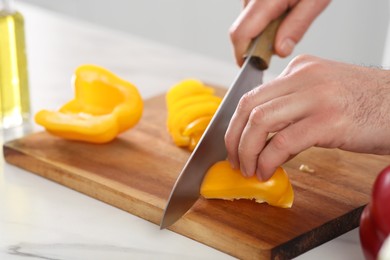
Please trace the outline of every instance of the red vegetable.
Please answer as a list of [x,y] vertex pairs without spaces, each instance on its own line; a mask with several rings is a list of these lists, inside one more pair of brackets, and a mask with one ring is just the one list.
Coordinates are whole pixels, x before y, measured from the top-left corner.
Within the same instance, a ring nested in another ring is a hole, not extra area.
[[384,241],[390,234],[390,166],[389,166],[380,172],[376,179],[373,187],[371,201],[364,209],[360,221],[360,241],[365,256],[367,260],[376,259],[379,251]]

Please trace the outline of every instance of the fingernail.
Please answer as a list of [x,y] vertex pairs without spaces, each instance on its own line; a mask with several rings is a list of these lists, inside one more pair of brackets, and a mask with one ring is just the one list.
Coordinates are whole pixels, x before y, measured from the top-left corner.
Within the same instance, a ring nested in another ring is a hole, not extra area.
[[286,56],[292,53],[292,52],[295,47],[295,42],[289,38],[286,38],[282,43],[280,48],[281,54],[282,56]]

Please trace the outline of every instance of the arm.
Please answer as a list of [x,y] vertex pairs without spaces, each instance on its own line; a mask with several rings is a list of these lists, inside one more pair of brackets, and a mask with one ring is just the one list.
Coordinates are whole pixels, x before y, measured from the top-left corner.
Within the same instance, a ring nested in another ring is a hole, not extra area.
[[[254,89],[242,97],[228,127],[225,138],[228,158],[234,168],[240,168],[245,175],[250,176],[256,174],[261,179],[265,180],[269,179],[276,168],[297,154],[310,147],[315,146],[329,148],[338,148],[355,152],[383,154],[390,154],[390,71],[353,65],[326,60],[310,56],[299,56],[293,60],[279,77]],[[269,133],[274,133],[273,137],[267,141]]]

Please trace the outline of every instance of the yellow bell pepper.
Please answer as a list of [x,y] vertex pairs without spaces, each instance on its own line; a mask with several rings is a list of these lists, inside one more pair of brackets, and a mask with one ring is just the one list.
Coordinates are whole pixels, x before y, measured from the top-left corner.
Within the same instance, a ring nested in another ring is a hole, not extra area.
[[200,117],[196,119],[186,126],[186,128],[184,129],[182,134],[185,136],[189,136],[196,135],[199,133],[202,134],[207,127],[210,122],[212,118],[212,116],[203,116],[205,117]]
[[39,124],[46,128],[47,131],[57,136],[68,139],[96,143],[105,143],[111,141],[120,133],[136,125],[142,116],[143,108],[143,100],[137,88],[132,84],[120,78],[111,72],[101,67],[93,65],[83,65],[77,68],[73,76],[73,83],[75,90],[75,98],[62,106],[58,111],[41,110],[35,116],[35,121]]
[[170,110],[170,106],[181,99],[185,97],[203,94],[213,95],[214,91],[213,89],[204,85],[201,81],[194,79],[187,79],[182,81],[171,87],[166,96],[166,100],[168,107]]
[[200,192],[203,197],[209,199],[223,199],[227,200],[242,199],[253,199],[259,203],[265,202],[271,205],[284,208],[289,208],[292,206],[294,198],[294,193],[287,174],[282,167],[278,167],[273,176],[268,181],[262,182],[258,180],[255,176],[248,178],[243,177],[240,171],[232,169],[228,161],[219,161],[209,169],[202,183]]
[[212,117],[218,108],[221,102],[221,98],[214,95],[214,89],[205,85],[201,81],[194,79],[188,79],[182,81],[170,88],[166,96],[166,101],[168,110],[167,127],[170,134],[175,144],[181,147],[186,147],[191,151],[194,149],[208,125]]

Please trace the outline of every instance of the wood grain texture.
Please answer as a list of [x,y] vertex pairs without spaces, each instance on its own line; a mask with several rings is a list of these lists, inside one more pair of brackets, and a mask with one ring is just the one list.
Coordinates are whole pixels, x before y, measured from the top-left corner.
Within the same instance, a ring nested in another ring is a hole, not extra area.
[[[245,200],[231,201],[199,199],[190,211],[169,229],[241,259],[285,259],[297,256],[358,226],[361,211],[370,199],[371,186],[380,170],[390,163],[390,157],[351,153],[338,150],[311,148],[284,165],[290,177],[295,193],[295,200],[292,209],[282,209]],[[131,213],[159,225],[168,198],[175,181],[190,154],[190,152],[174,146],[166,130],[166,112],[164,94],[145,101],[145,112],[139,124],[134,128],[126,132],[109,144],[98,145],[69,141],[52,136],[45,132],[36,133],[20,139],[9,142],[4,145],[4,155],[7,162],[20,167]],[[306,164],[315,170],[314,174],[299,171],[300,164]]]

